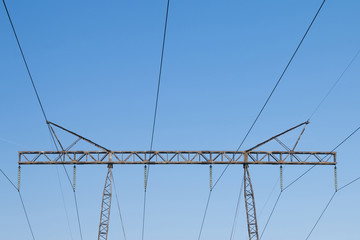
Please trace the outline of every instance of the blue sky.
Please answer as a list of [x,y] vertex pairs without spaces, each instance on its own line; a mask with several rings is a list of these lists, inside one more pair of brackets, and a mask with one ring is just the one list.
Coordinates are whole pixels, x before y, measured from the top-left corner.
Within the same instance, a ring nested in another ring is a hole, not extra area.
[[[49,120],[75,131],[111,149],[118,150],[149,150],[166,5],[166,1],[22,1],[7,3]],[[271,90],[322,1],[192,1],[171,1],[154,146],[154,150],[236,150],[242,139]],[[267,138],[308,119],[313,110],[359,49],[360,35],[358,30],[360,3],[354,0],[341,1],[327,1],[310,32],[285,76],[243,147],[248,148]],[[1,117],[0,132],[1,168],[15,181],[17,174],[18,150],[53,150],[48,132],[29,80],[3,7],[0,7],[0,97]],[[149,185],[145,239],[197,239],[209,188],[208,166],[158,166],[151,169]],[[263,239],[305,239],[334,190],[333,167],[317,167],[283,195]],[[359,103],[359,89],[360,59],[357,59],[312,119],[299,145],[297,150],[329,151],[360,124]],[[36,239],[71,239],[62,202],[56,168],[52,166],[28,166],[22,168],[22,192],[33,227]],[[242,175],[242,166],[231,166],[213,194],[203,232],[203,239],[211,240],[229,238]],[[359,234],[359,195],[358,182],[338,194],[313,234],[311,239],[355,239]],[[128,239],[141,239],[143,189],[143,168],[139,166],[115,166],[114,173]],[[77,188],[80,214],[84,239],[96,238],[100,213],[101,195],[106,173],[106,166],[79,166],[77,177]],[[0,178],[0,225],[2,236],[9,240],[31,238],[17,194],[4,178]],[[261,230],[279,191],[278,185],[266,205],[265,203],[279,176],[279,167],[255,166],[251,169]],[[360,163],[356,153],[360,139],[360,135],[356,135],[338,150],[339,186],[359,176]],[[69,214],[73,239],[79,239],[72,194],[63,171],[58,168]],[[115,204],[112,212],[109,238],[122,238],[121,228]],[[236,235],[236,239],[246,239],[244,203],[242,201]],[[306,169],[305,167],[284,167],[284,183],[288,183]],[[216,178],[223,169],[216,166],[213,171]],[[296,135],[283,138],[291,145]]]

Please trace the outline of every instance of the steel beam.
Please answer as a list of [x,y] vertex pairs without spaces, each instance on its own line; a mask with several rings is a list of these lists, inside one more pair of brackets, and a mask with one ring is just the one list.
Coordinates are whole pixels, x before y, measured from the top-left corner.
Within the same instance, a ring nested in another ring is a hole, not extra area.
[[84,164],[261,164],[284,165],[336,165],[336,152],[319,152],[297,151],[253,151],[249,152],[245,151],[159,151],[115,151],[111,152],[103,151],[23,151],[19,153],[19,164],[25,165],[26,164],[75,164],[79,165]]

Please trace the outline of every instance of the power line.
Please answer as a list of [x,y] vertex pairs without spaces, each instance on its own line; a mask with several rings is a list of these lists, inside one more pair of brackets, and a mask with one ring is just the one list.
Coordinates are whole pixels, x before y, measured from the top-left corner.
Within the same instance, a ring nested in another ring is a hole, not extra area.
[[201,225],[198,237],[198,240],[200,240],[204,224],[207,213],[208,207],[209,205],[212,192],[212,189],[210,189],[210,190],[207,201],[205,209],[203,216]]
[[[76,210],[76,213],[79,231],[80,236],[81,240],[83,239],[82,232],[81,223],[78,206],[77,199],[75,184],[75,174],[74,177],[74,182],[71,181],[69,174],[65,166],[66,165],[62,165],[67,178],[69,183],[71,187],[73,192],[74,202]],[[69,228],[71,236],[72,237],[69,219],[63,194],[61,183],[61,182],[58,174],[59,185],[60,183],[60,189],[63,199],[63,205],[64,205],[68,223]],[[50,131],[53,142],[57,151],[58,153],[59,151],[59,150],[57,146],[49,124],[47,120],[47,123]],[[75,168],[74,170],[74,175],[75,173]]]
[[[316,107],[310,116],[309,119],[310,120],[318,110],[323,103],[333,90],[335,87],[340,81],[344,75],[356,59],[360,53],[360,49],[359,49],[351,60],[341,74],[328,91],[323,98]],[[301,178],[314,168],[317,165],[314,165],[307,170],[298,177],[284,188],[284,190],[285,190],[300,179]],[[358,128],[349,136],[342,142],[336,147],[331,151],[333,152],[337,148],[343,143],[357,131],[360,129]]]
[[[342,78],[343,76],[353,63],[356,59],[360,53],[360,49],[359,49],[342,73],[338,78],[337,80],[332,86],[327,93],[320,102],[314,110],[310,116],[309,119],[309,121],[318,110],[323,103],[330,94],[335,87]],[[293,181],[284,188],[284,190],[285,190],[300,179],[301,178],[313,169],[316,165],[314,165],[308,169]],[[354,134],[360,129],[360,126],[337,146],[330,152],[332,152],[334,151],[345,142],[349,138]]]
[[[66,217],[68,227],[70,236],[71,239],[73,240],[72,230],[71,229],[68,211],[67,208],[65,200],[65,198],[61,181],[59,171],[58,166],[56,166],[57,177],[59,185],[60,192],[62,199],[62,201]],[[62,165],[67,177],[70,184],[71,188],[73,188],[73,185],[71,181],[68,173],[64,165]],[[50,142],[52,143],[53,147],[55,146],[56,150],[59,151],[57,145],[55,145],[55,143],[56,142],[51,142],[51,138],[50,138]],[[50,136],[51,137],[53,136],[50,134],[49,134]],[[49,132],[51,133],[51,131]]]
[[[294,180],[283,189],[283,191],[280,192],[276,202],[264,228],[261,234],[261,235],[260,239],[264,233],[269,222],[277,205],[279,200],[282,195],[282,192],[283,192],[304,176],[313,169],[316,165],[314,165],[307,170]],[[357,132],[360,128],[359,126],[357,129],[356,129],[343,140],[335,147],[331,150],[331,154],[333,152],[342,145]],[[354,181],[349,183],[350,184],[360,179],[360,176],[359,179],[355,179]],[[322,158],[321,161],[325,159],[326,157],[326,156]],[[339,189],[339,190],[343,188],[343,187]],[[345,184],[344,188],[346,186]]]
[[328,202],[320,215],[314,225],[306,238],[306,240],[309,239],[309,238],[318,224],[321,219],[328,208],[333,199],[338,192],[343,189],[349,186],[354,183],[360,179],[360,177],[359,177],[355,179],[346,184],[333,193],[333,194]]
[[[79,231],[80,236],[81,240],[83,239],[82,232],[81,223],[78,206],[77,199],[75,184],[75,176],[74,178],[74,182],[71,181],[69,174],[65,166],[66,165],[62,165],[63,169],[65,173],[71,188],[73,192],[74,202],[76,210],[76,213]],[[72,236],[71,231],[70,224],[67,211],[65,202],[63,194],[61,182],[58,174],[59,185],[60,183],[60,189],[63,199],[63,205],[64,205],[68,223],[69,227],[70,233]],[[54,138],[52,134],[52,131],[50,131],[52,138],[54,141],[53,145],[54,144],[57,151],[58,152],[60,151],[55,143],[55,142]],[[49,125],[48,125],[49,127],[51,126]]]
[[25,66],[34,91],[38,102],[42,112],[42,114],[44,118],[46,123],[52,139],[55,145],[56,145],[56,143],[52,132],[51,131],[50,126],[48,123],[48,119],[46,114],[42,103],[35,84],[26,59],[17,34],[12,20],[6,4],[5,0],[2,0],[3,4],[4,7],[9,21],[13,32],[19,49]]
[[[322,4],[321,4],[311,22],[302,38],[291,57],[284,69],[283,71],[265,102],[251,126],[240,144],[237,149],[236,152],[238,152],[247,138],[250,133],[258,120],[263,111],[267,105],[273,94],[277,88],[282,79],[293,60],[298,51],[306,37],[316,19],[326,1],[327,0],[323,0]],[[213,186],[213,188],[214,188],[227,170],[230,164],[228,164],[224,169],[217,180],[215,182]],[[211,193],[209,193],[209,198],[208,198],[210,201]],[[204,216],[206,216],[206,212],[204,214]],[[204,210],[207,211],[207,207],[206,210]]]
[[19,188],[17,187],[16,186],[5,173],[1,168],[0,171],[3,175],[8,181],[16,190],[18,193],[22,206],[27,222],[28,226],[32,236],[33,240],[35,240],[35,239],[32,227],[29,219],[25,205],[23,201],[21,193]]
[[310,232],[306,238],[306,240],[310,237],[313,231],[316,227],[319,222],[323,216],[325,212],[329,206],[335,196],[337,192],[335,191],[326,205],[320,216],[318,218],[316,222],[312,228]]
[[[9,21],[16,40],[19,49],[25,66],[34,91],[38,102],[42,112],[42,114],[44,118],[51,136],[53,142],[57,150],[58,150],[57,145],[52,132],[48,123],[48,119],[46,114],[42,103],[35,84],[31,73],[26,59],[21,45],[12,20],[6,4],[5,0],[2,0],[4,7],[6,11],[7,15]],[[75,189],[74,191],[74,195],[76,207],[77,211],[78,221],[80,221],[78,212],[76,196]],[[64,168],[64,169],[68,178],[71,184],[71,181],[65,167]],[[82,236],[81,231],[80,224],[79,222],[80,233]]]
[[63,204],[66,217],[67,221],[68,228],[69,230],[70,238],[73,240],[73,237],[70,224],[69,216],[67,208],[65,201],[64,192],[63,194],[63,189],[60,177],[58,166],[56,166],[56,169],[58,180],[60,190]]
[[270,220],[272,217],[278,203],[283,191],[280,191],[280,192],[275,203],[269,216],[266,223],[264,228],[261,234],[260,239],[261,239],[267,227],[269,222],[270,222]]
[[262,214],[270,199],[273,194],[273,191],[274,193],[276,187],[280,180],[280,177],[279,177],[273,186],[273,187],[266,200],[263,206],[260,211],[258,216],[261,217]]
[[168,0],[167,3],[166,15],[164,29],[162,45],[161,58],[159,70],[158,82],[157,89],[156,101],[155,106],[153,123],[151,140],[150,151],[152,150],[153,144],[154,136],[156,121],[157,113],[158,103],[160,88],[162,72],[163,62],[165,46],[166,37],[167,27],[168,18],[169,6],[170,0]]
[[346,184],[338,189],[338,191],[339,191],[345,188],[359,180],[360,180],[360,177],[359,177],[355,179]]
[[308,169],[294,180],[289,184],[288,185],[284,187],[283,191],[284,189],[284,191],[300,179],[314,168],[316,165],[313,166]]
[[116,188],[115,181],[113,177],[113,175],[111,175],[112,179],[112,181],[114,184],[115,195],[116,197],[117,206],[120,218],[121,225],[123,233],[124,239],[126,240],[126,236],[123,220],[122,216],[119,202]]
[[42,113],[46,121],[47,121],[47,117],[45,112],[41,101],[37,90],[34,82],[24,54],[18,37],[14,26],[8,10],[5,0],[2,0],[4,6],[10,23],[15,37],[24,63],[27,70],[27,72],[31,81],[33,89],[34,90],[39,104],[41,108]]
[[[360,48],[355,55],[351,60],[339,77],[326,94],[320,102],[316,107],[310,116],[309,121],[318,110],[323,103],[330,94],[335,87],[339,82],[358,56],[360,52]],[[279,194],[274,206],[268,219],[264,229],[260,237],[261,238],[271,218],[280,198],[282,193],[282,190]],[[284,191],[289,187],[296,182],[314,168],[316,165],[313,166],[307,170],[292,182],[284,188],[283,192]],[[359,127],[331,151],[332,152],[334,151],[345,142],[354,134],[358,131],[360,127]],[[325,0],[324,0],[314,18],[312,22],[305,35],[300,43],[301,44],[309,29],[310,28],[325,2]],[[326,209],[332,200],[335,195],[335,192],[334,194],[330,200],[324,211],[326,211]],[[360,177],[356,179],[349,183],[350,184],[360,179]],[[258,116],[254,122],[249,131],[250,131],[257,120]],[[244,140],[243,140],[238,149],[242,146]],[[248,132],[244,139],[248,136]],[[319,221],[322,216],[322,214],[318,220]],[[348,186],[349,185],[345,185],[344,187]],[[276,87],[278,85],[275,85],[275,89]],[[261,113],[263,109],[259,112]],[[225,173],[226,169],[226,167],[224,171]],[[223,175],[221,173],[220,177]],[[291,61],[293,57],[292,57],[290,61]],[[315,228],[317,222],[314,227]],[[311,233],[310,233],[308,237],[309,237]],[[298,49],[297,47],[296,52]],[[266,101],[265,106],[267,103]],[[341,187],[339,190],[342,189]],[[271,96],[272,92],[270,95]]]
[[328,91],[317,106],[316,107],[310,116],[309,119],[310,120],[317,111],[318,111],[320,107],[330,94],[336,86],[340,81],[344,75],[356,59],[360,53],[360,48],[357,52],[346,67],[341,74]]
[[230,238],[230,240],[232,240],[235,234],[236,226],[237,221],[238,217],[239,210],[241,198],[243,190],[244,182],[244,177],[242,177],[242,181],[240,187],[239,195],[238,196],[237,204],[235,212],[235,214],[232,227]]
[[76,192],[74,188],[73,190],[74,199],[75,203],[77,216],[77,220],[79,229],[79,233],[80,233],[81,240],[83,240],[81,225],[81,223],[79,213],[77,201]]
[[143,212],[142,227],[142,240],[144,239],[144,233],[145,223],[146,207],[146,200],[147,196],[146,191],[145,189],[143,204]]
[[[273,94],[277,88],[282,79],[293,60],[298,51],[306,37],[316,19],[322,8],[326,0],[323,0],[322,4],[321,4],[311,22],[301,40],[298,45],[287,64],[268,97],[265,102],[257,116],[250,127],[242,141],[238,147],[236,151],[239,151],[242,146],[250,133],[258,120],[263,111],[267,105]],[[229,163],[223,171],[215,183],[214,188],[218,182],[229,167]]]
[[[261,234],[260,238],[261,240],[262,236],[264,233],[267,227],[269,222],[272,217],[273,213],[276,208],[283,191],[280,191],[276,201],[275,202],[275,203],[267,220],[263,230]],[[270,199],[270,198],[274,191],[276,186],[280,179],[279,177],[277,181],[274,185],[272,190],[265,203],[263,208],[261,210],[259,216],[263,211],[263,210],[267,204]]]
[[0,171],[3,175],[14,188],[18,191],[18,188],[16,186],[5,173],[1,168]]
[[323,0],[322,4],[321,5],[316,13],[306,31],[301,40],[290,59],[287,64],[285,68],[280,76],[271,92],[267,99],[265,103],[258,114],[250,128],[242,141],[237,150],[238,152],[239,150],[245,141],[252,129],[256,123],[258,119],[262,113],[264,109],[268,103],[273,94],[281,81],[287,70],[294,58],[303,42],[312,26],[317,17],[321,10],[326,0]]
[[[349,135],[335,147],[331,150],[331,154],[333,152],[343,144],[357,132],[360,128],[360,126],[357,128]],[[296,182],[309,172],[317,165],[315,165],[313,166],[308,169],[298,177],[285,187],[284,190],[285,190]],[[324,160],[327,156],[325,156],[320,160]]]
[[[166,38],[167,27],[169,8],[170,0],[167,1],[166,15],[164,28],[162,46],[161,57],[159,71],[157,89],[156,100],[155,105],[153,122],[151,139],[150,148],[150,152],[152,151],[156,122],[157,113],[159,96],[161,80],[163,63],[164,54]],[[148,164],[146,171],[146,177],[144,194],[143,209],[142,233],[142,240],[144,239],[145,224],[146,208],[146,203],[147,191],[146,191],[148,180],[149,173],[150,169],[150,165]]]
[[33,240],[35,240],[34,234],[32,228],[27,212],[26,207],[25,209],[25,204],[24,204],[20,190],[19,188],[18,190],[19,198],[20,198],[23,210],[25,214],[27,220],[28,226],[30,230]]

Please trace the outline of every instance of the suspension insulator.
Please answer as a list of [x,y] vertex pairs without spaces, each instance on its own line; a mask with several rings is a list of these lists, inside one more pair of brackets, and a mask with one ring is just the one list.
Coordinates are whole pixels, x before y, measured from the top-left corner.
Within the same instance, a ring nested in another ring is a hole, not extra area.
[[73,189],[75,192],[76,186],[76,165],[74,165],[73,168]]
[[147,187],[147,167],[145,164],[144,169],[144,189],[146,193]]
[[337,168],[335,165],[334,170],[335,184],[335,191],[337,192],[338,191],[338,187],[337,174]]
[[21,176],[21,166],[18,166],[18,191],[20,191]]
[[280,181],[281,193],[283,190],[283,168],[284,167],[280,166]]
[[210,173],[209,171],[210,177],[210,191],[211,191],[213,186],[212,181],[212,166],[211,164],[209,169]]

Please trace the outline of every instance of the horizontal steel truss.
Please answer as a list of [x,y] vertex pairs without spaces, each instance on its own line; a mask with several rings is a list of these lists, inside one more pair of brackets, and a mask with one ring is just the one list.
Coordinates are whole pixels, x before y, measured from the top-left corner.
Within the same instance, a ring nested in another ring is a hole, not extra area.
[[79,164],[77,165],[86,164],[246,164],[301,165],[336,165],[336,152],[315,152],[293,151],[253,151],[249,152],[245,151],[158,151],[115,151],[111,152],[103,151],[23,151],[19,153],[19,164]]

